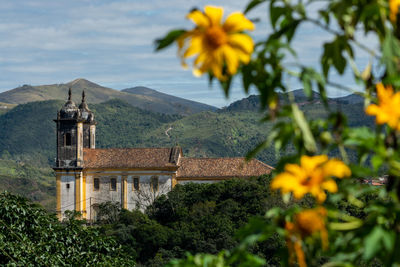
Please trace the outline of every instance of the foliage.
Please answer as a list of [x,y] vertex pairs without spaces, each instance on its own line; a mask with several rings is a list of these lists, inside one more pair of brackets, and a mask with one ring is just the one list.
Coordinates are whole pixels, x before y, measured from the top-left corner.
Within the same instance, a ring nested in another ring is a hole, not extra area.
[[[98,121],[96,133],[97,147],[161,147],[181,145],[185,156],[208,157],[243,156],[254,147],[254,143],[262,142],[272,129],[273,123],[260,124],[264,114],[259,112],[260,108],[260,102],[256,96],[251,96],[216,112],[206,112],[183,117],[176,115],[169,115],[149,112],[138,109],[120,100],[114,100],[100,104],[90,105]],[[55,209],[55,185],[54,176],[51,169],[55,156],[55,123],[51,120],[55,118],[56,111],[63,105],[61,101],[45,101],[20,105],[3,116],[0,115],[0,125],[4,128],[0,133],[0,157],[6,161],[0,161],[0,171],[1,189],[22,195],[40,203],[48,209]],[[373,118],[366,117],[363,111],[361,101],[357,98],[355,103],[351,101],[351,96],[343,99],[328,99],[333,106],[339,108],[348,115],[348,124],[353,126],[366,125],[373,127]],[[298,103],[307,116],[314,118],[324,118],[328,116],[319,100],[319,96],[315,92],[315,98],[310,100],[299,90],[295,96]],[[286,151],[277,150],[271,147],[258,154],[257,158],[271,165],[275,165],[280,157],[292,152],[293,148],[291,145]],[[279,98],[286,102],[287,95],[281,94]],[[170,128],[168,135],[164,133]],[[25,189],[28,184],[29,190]],[[353,154],[349,155],[354,158]]]
[[[273,145],[277,151],[286,150],[287,156],[279,158],[275,175],[290,175],[291,179],[280,186],[283,200],[287,203],[293,202],[291,192],[297,197],[312,196],[312,207],[292,206],[288,208],[274,207],[268,211],[264,222],[254,221],[249,224],[240,244],[229,251],[223,251],[216,255],[203,254],[189,255],[186,259],[170,262],[174,266],[195,266],[266,265],[265,261],[254,255],[242,254],[241,248],[255,245],[276,234],[285,240],[287,248],[280,264],[295,266],[352,266],[381,263],[388,267],[400,265],[400,165],[399,134],[400,116],[398,106],[400,99],[399,87],[400,61],[400,23],[399,0],[384,1],[344,0],[323,1],[251,0],[243,12],[248,15],[268,4],[268,21],[273,31],[257,41],[251,62],[241,65],[237,76],[241,77],[244,92],[254,87],[260,95],[260,106],[264,113],[264,121],[275,122],[264,141],[247,156],[251,157]],[[376,126],[373,130],[361,124],[349,125],[352,114],[331,102],[327,99],[328,88],[354,93],[356,88],[336,78],[351,73],[354,79],[364,90],[358,93],[362,98],[368,114],[376,116]],[[297,54],[296,36],[302,28],[312,25],[331,36],[321,47],[322,52],[317,66],[310,66],[301,61]],[[301,103],[297,102],[288,81],[288,77],[302,84],[305,95],[313,99],[313,91],[317,91],[325,116],[315,119],[312,110],[300,109]],[[371,199],[360,197],[365,190],[355,181],[361,177],[376,177],[382,173],[387,174],[388,182],[386,186],[378,188]],[[223,80],[211,67],[208,71],[210,83],[216,79],[226,94],[230,94],[233,75]],[[337,157],[329,167],[332,172],[323,171],[327,163],[316,164],[303,163],[304,157],[315,158],[320,155]],[[345,176],[352,174],[350,179],[336,179],[343,176],[337,172],[338,162],[344,162],[349,168]],[[232,59],[229,55],[221,55],[222,61],[209,62],[209,66],[219,65],[222,69],[227,67]],[[364,71],[358,69],[359,57],[363,52],[371,58]],[[316,186],[326,179],[330,180],[329,184],[323,185],[324,189],[330,191],[326,199],[316,191]],[[371,48],[361,36],[374,36],[378,44]],[[279,92],[289,93],[287,101],[280,101]],[[311,185],[303,192],[295,185],[299,183]],[[204,40],[204,46],[211,45],[211,40]]]
[[54,210],[56,205],[55,200],[55,185],[54,172],[49,168],[36,166],[19,161],[11,160],[11,156],[7,151],[3,151],[3,155],[0,158],[0,191],[8,191],[25,197],[31,200],[39,203],[48,210]]
[[[267,176],[251,180],[235,179],[213,184],[194,184],[178,185],[166,195],[158,197],[153,205],[147,209],[145,215],[138,210],[131,211],[122,210],[117,221],[111,224],[102,224],[103,231],[109,235],[113,235],[129,254],[136,255],[137,262],[148,266],[159,266],[174,258],[184,257],[186,251],[193,253],[200,252],[216,253],[221,250],[234,248],[238,244],[234,234],[254,216],[262,220],[262,216],[268,208],[276,206],[285,207],[278,194],[267,191],[265,189],[270,180]],[[252,248],[253,252],[269,257],[271,262],[277,261],[272,255],[283,245],[281,241],[276,236],[271,238],[266,242]]]
[[104,236],[95,228],[89,228],[84,226],[81,221],[77,220],[72,216],[63,224],[58,221],[54,215],[50,215],[37,205],[31,203],[25,199],[5,192],[0,195],[0,265],[25,266],[94,266],[108,266],[112,265],[125,266],[131,266],[135,264],[131,256],[123,253],[122,249],[117,244],[113,238]]

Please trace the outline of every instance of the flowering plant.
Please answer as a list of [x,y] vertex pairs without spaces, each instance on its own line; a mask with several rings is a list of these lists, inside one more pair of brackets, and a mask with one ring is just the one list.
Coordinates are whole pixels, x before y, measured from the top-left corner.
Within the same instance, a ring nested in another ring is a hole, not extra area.
[[[233,75],[241,77],[244,91],[248,92],[251,87],[258,91],[262,108],[265,112],[265,120],[277,122],[266,140],[249,153],[248,158],[253,157],[261,150],[273,144],[279,150],[294,146],[290,156],[281,158],[277,166],[270,185],[271,189],[280,192],[288,207],[271,209],[265,216],[264,220],[252,220],[242,232],[242,242],[234,251],[221,251],[218,255],[200,254],[172,262],[172,266],[262,266],[268,264],[269,259],[250,254],[249,248],[278,234],[286,244],[282,251],[281,264],[305,266],[350,266],[371,265],[400,266],[400,260],[400,140],[400,1],[396,0],[334,0],[330,1],[252,0],[248,4],[243,13],[230,14],[222,24],[223,8],[206,6],[203,11],[196,9],[186,16],[196,24],[193,30],[174,30],[164,38],[157,41],[157,49],[161,49],[175,42],[178,44],[178,55],[184,60],[195,55],[193,70],[196,75],[208,74],[211,81],[216,78],[225,92],[229,95]],[[362,95],[366,114],[376,118],[375,127],[349,127],[346,123],[347,114],[331,105],[327,98],[328,87]],[[304,64],[297,56],[295,36],[304,25],[311,25],[328,33],[331,38],[322,45],[319,66],[313,67]],[[291,95],[288,76],[302,84],[305,95],[312,99],[313,91],[319,91],[320,100],[324,105],[328,116],[315,121],[310,121]],[[268,4],[269,13],[268,20],[273,32],[256,42],[247,34],[257,26],[248,17],[264,4]],[[378,177],[383,175],[387,177],[386,185],[378,187],[362,184],[361,179]],[[347,73],[351,73],[358,84],[358,90],[337,79],[336,74],[342,77]],[[370,61],[363,70],[358,70],[358,55],[362,53],[369,55]],[[374,46],[363,41],[361,35],[372,35],[378,43]],[[278,97],[279,92],[287,93],[289,101],[282,102]],[[300,205],[299,200],[309,198],[311,205]],[[334,152],[339,155],[335,158],[328,157]]]

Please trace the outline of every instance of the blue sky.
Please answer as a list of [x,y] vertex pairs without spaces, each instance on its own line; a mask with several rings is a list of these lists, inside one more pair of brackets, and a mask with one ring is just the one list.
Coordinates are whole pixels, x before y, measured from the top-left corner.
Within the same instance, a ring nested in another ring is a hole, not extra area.
[[[235,100],[245,97],[241,89],[239,80],[235,83],[230,99],[226,99],[218,86],[209,87],[206,78],[193,77],[190,70],[183,70],[176,55],[176,46],[155,54],[153,41],[174,28],[191,28],[192,24],[183,17],[193,7],[202,7],[208,4],[225,7],[225,14],[243,9],[247,1],[237,0],[204,1],[194,0],[149,0],[145,1],[97,0],[2,0],[0,4],[0,74],[0,93],[24,84],[39,85],[46,84],[65,83],[78,78],[85,78],[98,84],[116,89],[122,89],[137,86],[146,86],[170,94],[221,107]],[[332,37],[307,24],[296,37],[296,46],[300,59],[313,66],[319,61],[320,45]],[[268,24],[261,22],[254,34],[255,38],[260,38],[271,32]],[[360,52],[360,59],[357,63],[361,70],[368,62],[368,57]],[[251,18],[266,14],[266,5],[254,13],[249,14]],[[300,88],[298,82],[287,80],[288,84],[294,89]],[[340,80],[348,85],[353,83],[351,77],[348,76]],[[331,91],[331,95],[336,96],[343,93]],[[367,38],[368,43],[374,43],[372,38]]]

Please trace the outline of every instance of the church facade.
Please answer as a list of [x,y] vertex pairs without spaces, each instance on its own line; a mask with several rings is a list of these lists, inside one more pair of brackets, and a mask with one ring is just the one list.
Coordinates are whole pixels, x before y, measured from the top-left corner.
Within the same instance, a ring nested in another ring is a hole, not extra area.
[[95,220],[99,203],[110,201],[120,203],[121,208],[132,210],[137,208],[142,209],[151,204],[157,196],[168,193],[176,184],[195,183],[209,183],[234,178],[247,178],[270,173],[273,168],[255,159],[246,162],[244,158],[185,158],[179,146],[167,148],[115,148],[101,149],[95,148],[96,138],[96,124],[95,117],[85,101],[85,95],[83,91],[81,104],[77,107],[71,99],[71,90],[69,90],[69,96],[68,100],[57,114],[55,121],[57,125],[57,155],[54,169],[56,174],[57,214],[59,219],[63,219],[65,211],[72,210],[79,211],[84,219]]

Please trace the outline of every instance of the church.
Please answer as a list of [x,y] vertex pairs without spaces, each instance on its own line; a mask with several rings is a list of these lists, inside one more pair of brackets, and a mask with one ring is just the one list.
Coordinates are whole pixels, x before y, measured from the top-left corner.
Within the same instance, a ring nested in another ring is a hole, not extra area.
[[273,168],[262,162],[255,159],[246,162],[244,158],[194,158],[184,157],[182,150],[179,146],[160,148],[115,148],[99,149],[95,147],[96,141],[96,122],[94,114],[89,108],[85,100],[85,92],[82,93],[82,100],[78,108],[71,98],[71,89],[69,89],[69,96],[67,101],[57,113],[56,125],[57,145],[57,155],[54,169],[56,176],[57,214],[59,220],[63,219],[65,211],[74,210],[81,213],[83,218],[94,221],[100,203],[109,201],[119,203],[123,209],[143,209],[152,203],[157,196],[168,193],[175,185],[189,183],[210,183],[233,178],[248,178],[270,173]]

